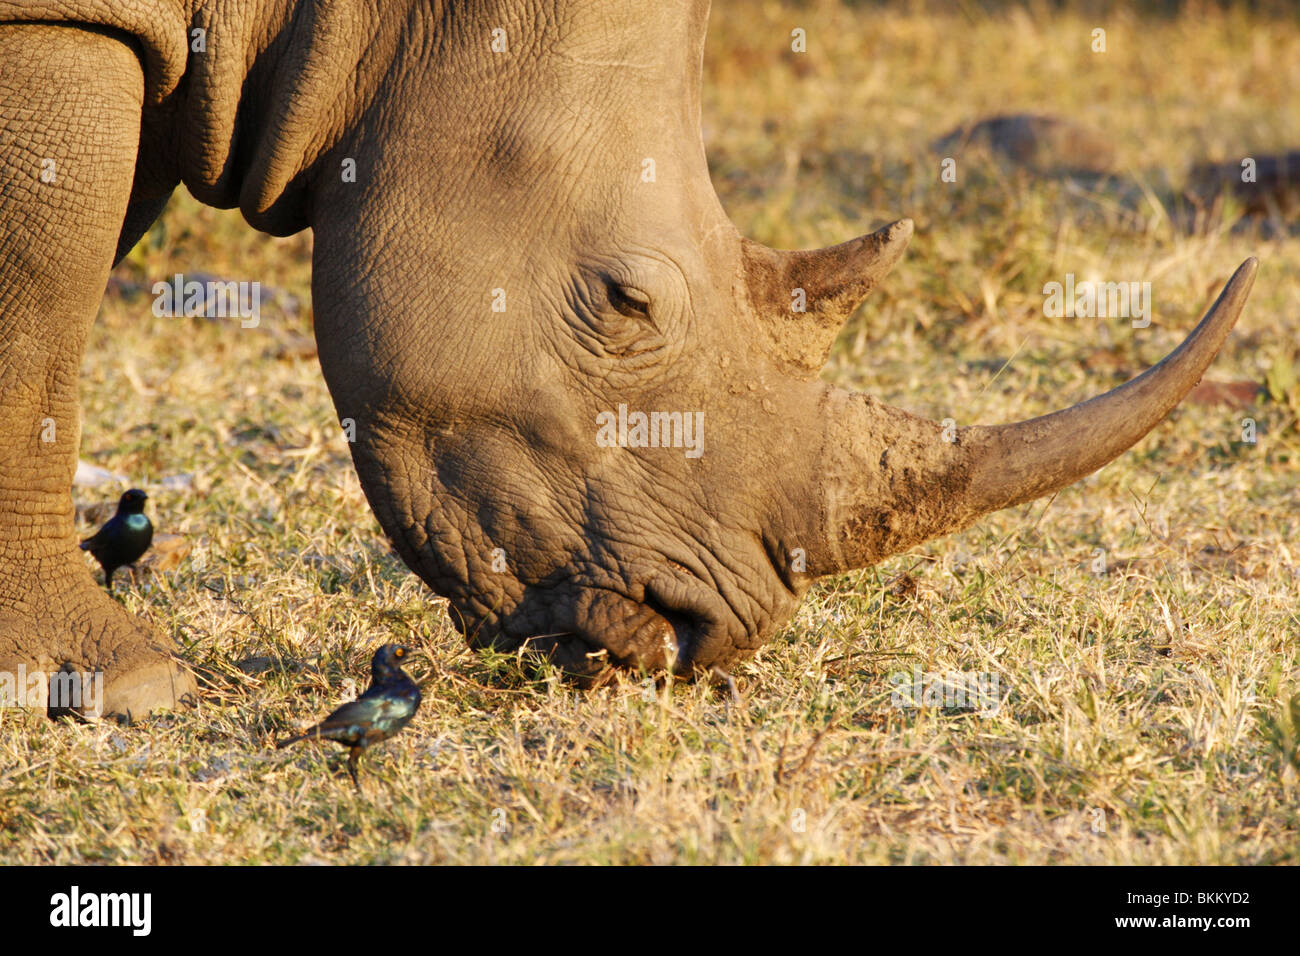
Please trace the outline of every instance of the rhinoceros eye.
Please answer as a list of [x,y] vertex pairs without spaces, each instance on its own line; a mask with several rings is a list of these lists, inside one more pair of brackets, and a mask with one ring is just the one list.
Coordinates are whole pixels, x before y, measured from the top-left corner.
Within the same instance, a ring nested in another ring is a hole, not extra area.
[[607,286],[607,297],[610,304],[617,312],[630,318],[651,321],[649,297],[636,288],[616,282],[610,282]]
[[672,320],[671,301],[653,298],[645,289],[646,283],[625,275],[633,269],[611,267],[607,262],[597,262],[576,274],[568,304],[563,316],[582,345],[597,355],[622,361],[639,356],[655,356],[666,346],[663,324]]

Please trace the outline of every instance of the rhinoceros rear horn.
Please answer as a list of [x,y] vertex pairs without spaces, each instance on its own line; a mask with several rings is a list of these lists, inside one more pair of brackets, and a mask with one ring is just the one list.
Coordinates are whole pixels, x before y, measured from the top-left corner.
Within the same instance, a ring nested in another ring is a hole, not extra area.
[[829,248],[801,251],[781,251],[742,239],[743,263],[751,300],[760,316],[769,320],[778,355],[814,375],[820,371],[842,324],[901,257],[914,231],[911,219],[901,219],[877,231]]
[[925,540],[969,526],[979,516],[1040,497],[1070,485],[1116,458],[1154,428],[1198,382],[1240,315],[1253,284],[1257,262],[1251,257],[1238,268],[1206,315],[1179,347],[1143,374],[1101,396],[1051,414],[1011,425],[946,428],[858,393],[829,389],[823,413],[829,424],[823,470],[825,501],[821,531],[812,533],[807,570],[816,575],[864,567]]

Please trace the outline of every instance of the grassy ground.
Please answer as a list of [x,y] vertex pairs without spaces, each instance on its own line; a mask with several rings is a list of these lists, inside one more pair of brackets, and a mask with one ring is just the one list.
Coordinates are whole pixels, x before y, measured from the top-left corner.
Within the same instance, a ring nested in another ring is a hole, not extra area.
[[[123,598],[207,674],[200,706],[129,730],[0,712],[0,859],[15,862],[500,862],[1293,863],[1299,861],[1297,794],[1300,671],[1294,586],[1300,555],[1300,392],[1288,385],[1300,336],[1300,243],[1254,227],[1181,232],[1158,205],[1123,223],[1102,197],[1072,197],[1061,183],[975,172],[944,184],[924,145],[960,122],[1018,108],[1077,118],[1111,137],[1128,176],[1181,176],[1195,159],[1223,160],[1299,146],[1300,28],[1297,23],[1203,10],[1183,21],[1026,10],[989,16],[818,4],[797,7],[715,2],[704,89],[706,134],[718,192],[742,232],[781,247],[834,243],[900,214],[918,220],[910,255],[842,335],[826,376],[936,418],[996,422],[1034,415],[1119,383],[1176,344],[1233,266],[1250,253],[1264,262],[1247,314],[1210,373],[1214,380],[1272,382],[1274,392],[1245,407],[1185,404],[1131,453],[1078,486],[814,591],[784,634],[739,672],[742,707],[702,685],[655,689],[634,679],[587,694],[466,651],[440,606],[391,554],[359,488],[315,362],[301,342],[310,334],[309,235],[275,241],[182,195],[114,278],[84,364],[84,458],[147,486],[159,528],[186,536],[194,550],[176,570],[142,576]],[[268,741],[326,711],[365,678],[372,648],[391,638],[416,644],[427,701],[410,729],[363,761],[366,795],[355,797],[333,747],[274,752]],[[134,286],[197,271],[259,280],[284,294],[258,327],[155,316]],[[1043,317],[1041,286],[1068,273],[1153,282],[1154,323]],[[894,707],[890,675],[914,671],[998,677],[998,708]],[[116,496],[113,486],[76,491],[79,506]],[[787,53],[792,28],[807,30],[808,54]],[[1093,28],[1107,29],[1107,53],[1088,49]],[[1258,442],[1241,442],[1241,418],[1258,422]]]

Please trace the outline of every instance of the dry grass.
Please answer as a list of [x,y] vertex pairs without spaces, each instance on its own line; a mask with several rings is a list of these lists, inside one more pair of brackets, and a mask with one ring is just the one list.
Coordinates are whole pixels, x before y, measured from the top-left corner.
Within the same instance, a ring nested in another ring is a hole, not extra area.
[[[1295,390],[1247,409],[1186,405],[1125,457],[1076,487],[861,573],[822,583],[781,638],[740,671],[742,708],[702,685],[656,688],[633,679],[589,694],[466,651],[439,605],[391,554],[363,498],[314,360],[276,351],[290,333],[310,335],[309,235],[276,241],[181,196],[117,277],[128,284],[196,271],[261,280],[301,299],[297,314],[266,310],[261,327],[151,316],[148,296],[109,291],[85,361],[83,457],[150,486],[155,523],[194,542],[193,562],[140,580],[124,600],[174,639],[211,684],[198,707],[127,730],[0,712],[0,859],[13,862],[1277,863],[1297,861],[1297,571],[1300,525]],[[1300,32],[1297,23],[1207,10],[1180,21],[1051,11],[953,15],[823,3],[796,8],[717,1],[707,61],[705,120],[716,185],[741,231],[781,247],[837,242],[897,214],[918,219],[910,256],[842,336],[826,375],[937,418],[995,422],[1037,414],[1117,383],[1176,344],[1232,266],[1253,252],[1264,262],[1247,315],[1210,374],[1218,380],[1282,378],[1300,338],[1299,243],[1240,228],[1181,233],[1153,206],[1136,225],[1054,183],[987,174],[944,185],[924,144],[961,121],[1016,108],[1076,117],[1111,135],[1129,174],[1181,176],[1192,161],[1297,147]],[[364,760],[365,797],[355,796],[333,748],[273,752],[269,739],[329,709],[385,639],[410,640],[427,655],[413,667],[428,696],[411,728]],[[1069,271],[1154,283],[1154,324],[1044,318],[1041,285]],[[998,674],[1003,701],[994,715],[961,708],[891,706],[889,674],[913,670]],[[794,26],[808,30],[809,54],[783,54]],[[1108,29],[1108,54],[1091,54],[1087,38],[1096,25]],[[194,488],[169,490],[148,483],[192,471]],[[1241,417],[1259,421],[1258,444],[1240,442]],[[1096,548],[1105,549],[1106,574],[1092,572]],[[78,490],[79,504],[117,493]]]

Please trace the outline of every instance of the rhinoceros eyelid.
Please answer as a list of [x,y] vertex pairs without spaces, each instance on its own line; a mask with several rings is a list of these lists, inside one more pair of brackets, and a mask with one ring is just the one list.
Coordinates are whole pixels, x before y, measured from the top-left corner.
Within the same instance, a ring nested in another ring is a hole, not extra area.
[[607,298],[611,306],[621,314],[628,317],[651,321],[650,300],[648,295],[633,287],[616,282],[610,281],[607,285]]

